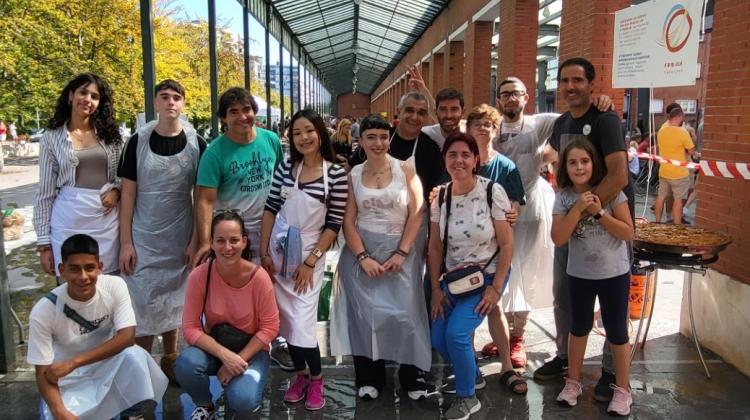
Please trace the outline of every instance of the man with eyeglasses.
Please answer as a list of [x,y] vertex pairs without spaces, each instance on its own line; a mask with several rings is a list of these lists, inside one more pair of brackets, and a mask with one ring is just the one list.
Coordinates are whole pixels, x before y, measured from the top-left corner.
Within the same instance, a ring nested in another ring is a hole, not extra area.
[[[507,77],[498,84],[496,103],[502,117],[500,128],[493,142],[494,149],[511,159],[520,173],[526,196],[526,203],[520,214],[514,230],[514,257],[512,262],[508,290],[502,301],[510,329],[511,360],[515,369],[526,366],[527,358],[523,343],[525,328],[531,309],[552,306],[552,289],[547,286],[553,275],[554,245],[550,242],[551,208],[554,201],[554,192],[550,184],[541,178],[540,173],[545,164],[544,145],[552,133],[553,126],[560,114],[544,113],[524,116],[524,110],[529,98],[524,82],[515,77]],[[607,96],[601,96],[597,102],[600,109],[609,109],[612,103]]]

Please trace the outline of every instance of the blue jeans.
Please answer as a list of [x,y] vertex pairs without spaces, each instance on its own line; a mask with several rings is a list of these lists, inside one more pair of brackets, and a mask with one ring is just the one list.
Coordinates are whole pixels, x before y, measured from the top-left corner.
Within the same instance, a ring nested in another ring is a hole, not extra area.
[[[448,293],[444,283],[442,287],[448,296],[451,305],[444,307],[444,319],[438,318],[432,322],[432,347],[438,351],[445,361],[452,364],[455,377],[457,397],[469,397],[475,395],[475,381],[478,369],[474,355],[473,338],[474,331],[482,322],[485,317],[475,312],[475,308],[482,298],[482,294],[478,293],[467,297],[457,298]],[[485,276],[485,285],[491,285],[494,278],[494,272]],[[504,281],[507,285],[507,275]]]
[[[182,352],[175,364],[175,375],[184,392],[188,394],[197,406],[211,406],[213,400],[209,388],[209,376],[215,376],[222,364],[219,359],[199,348],[194,346],[190,346]],[[259,409],[262,403],[263,392],[267,379],[270,359],[267,351],[259,351],[248,364],[246,371],[241,375],[234,377],[225,389],[226,400],[228,409],[239,414],[249,414]]]

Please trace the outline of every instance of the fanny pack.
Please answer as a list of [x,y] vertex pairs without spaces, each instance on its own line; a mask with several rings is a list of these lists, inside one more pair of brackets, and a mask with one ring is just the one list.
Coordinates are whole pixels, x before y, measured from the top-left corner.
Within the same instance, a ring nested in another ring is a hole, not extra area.
[[[249,343],[253,336],[246,333],[240,330],[229,323],[222,323],[213,326],[209,334],[214,340],[224,347],[235,353],[238,353]],[[204,298],[203,309],[204,320],[205,318],[205,308],[208,295],[213,259],[210,259],[208,268]],[[254,277],[255,272],[253,272]]]
[[[443,239],[443,254],[441,271],[444,273],[441,280],[445,282],[451,295],[458,297],[464,297],[483,292],[485,287],[484,280],[484,276],[486,268],[499,252],[499,246],[484,265],[476,264],[470,264],[448,271],[445,264],[447,256],[449,216],[450,216],[452,183],[449,183],[439,191],[439,209],[445,199],[446,207],[446,215]],[[494,183],[491,179],[487,186],[487,203],[491,213],[492,197],[492,190]]]

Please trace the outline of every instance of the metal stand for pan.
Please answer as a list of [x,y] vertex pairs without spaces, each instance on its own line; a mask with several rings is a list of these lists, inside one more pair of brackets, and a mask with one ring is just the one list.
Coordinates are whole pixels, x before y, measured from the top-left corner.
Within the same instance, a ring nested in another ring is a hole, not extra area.
[[[653,282],[654,292],[650,310],[646,318],[646,309],[651,298],[650,287],[650,276],[646,276],[645,293],[644,302],[634,344],[631,351],[631,362],[639,345],[642,351],[648,335],[655,303],[656,290],[658,283],[658,269],[680,270],[688,273],[688,309],[690,326],[694,343],[707,378],[711,380],[711,375],[704,358],[696,331],[694,321],[692,297],[692,282],[694,273],[705,275],[707,266],[718,261],[718,253],[712,255],[706,254],[679,254],[664,252],[657,252],[646,250],[634,249],[635,264],[645,270],[654,273]],[[645,330],[642,339],[640,337],[644,321],[646,320]]]

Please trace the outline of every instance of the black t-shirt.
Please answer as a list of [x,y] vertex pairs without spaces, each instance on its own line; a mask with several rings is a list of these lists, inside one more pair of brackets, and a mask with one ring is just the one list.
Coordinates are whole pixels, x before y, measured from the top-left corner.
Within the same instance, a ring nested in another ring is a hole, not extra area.
[[[579,138],[588,139],[594,146],[599,154],[600,160],[597,164],[606,169],[604,158],[611,153],[626,152],[628,147],[625,142],[622,131],[620,118],[613,111],[601,112],[592,105],[584,115],[578,118],[573,118],[569,112],[562,114],[555,122],[549,144],[560,154],[570,142]],[[627,195],[631,216],[634,217],[634,193],[630,176],[628,176],[628,186],[622,190]]]
[[[392,129],[391,132],[392,138],[390,144],[390,155],[397,159],[404,161],[411,157],[414,151],[415,157],[416,172],[420,179],[422,186],[424,196],[426,200],[433,188],[439,184],[444,165],[441,152],[437,144],[427,135],[421,132],[418,134],[418,142],[415,152],[414,145],[416,140],[406,140],[402,138]],[[350,161],[350,165],[353,166],[364,162],[366,158],[365,152],[359,147],[353,152]]]
[[[187,137],[183,129],[178,135],[171,137],[160,136],[154,129],[151,135],[149,141],[150,148],[153,153],[163,156],[171,156],[179,153],[184,149],[187,144]],[[125,178],[137,182],[137,156],[138,134],[136,133],[129,139],[121,156],[120,163],[118,170],[118,177]],[[207,146],[206,141],[200,136],[198,136],[199,149],[201,157]]]

